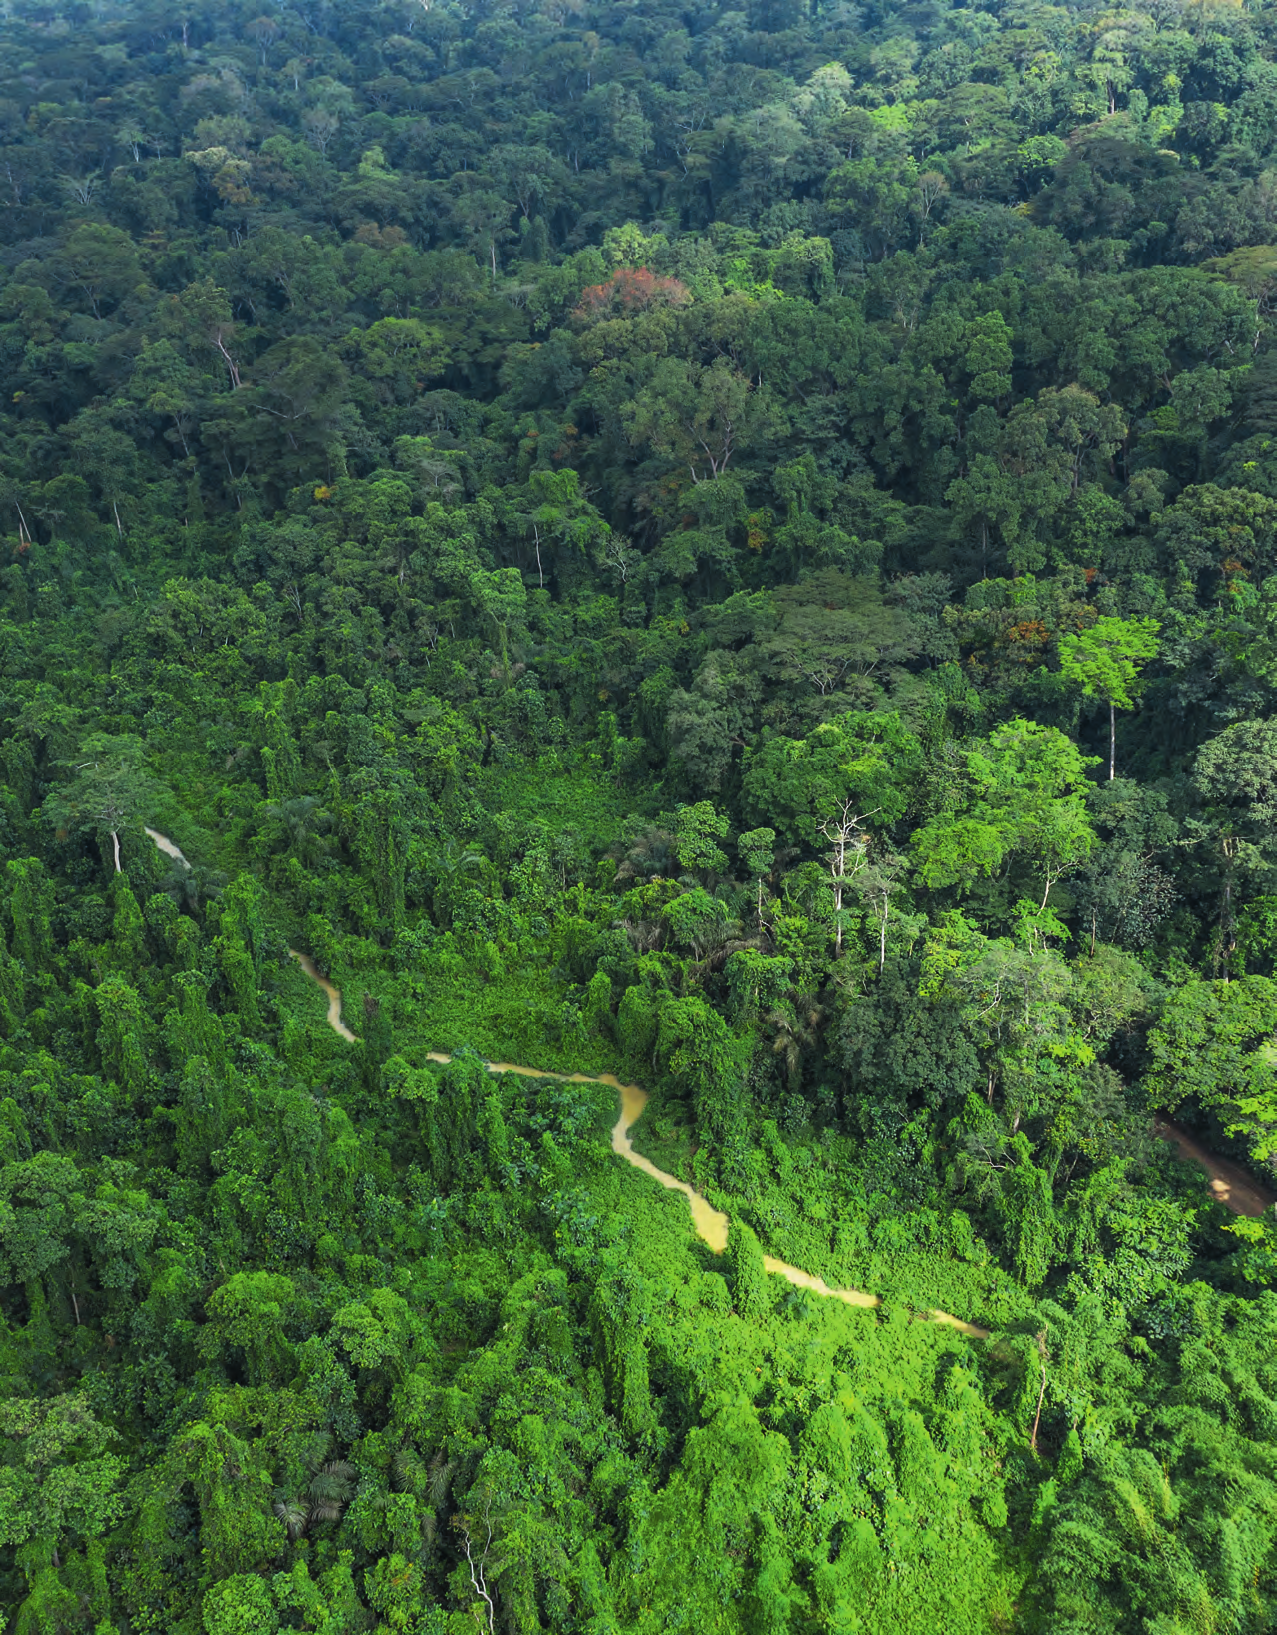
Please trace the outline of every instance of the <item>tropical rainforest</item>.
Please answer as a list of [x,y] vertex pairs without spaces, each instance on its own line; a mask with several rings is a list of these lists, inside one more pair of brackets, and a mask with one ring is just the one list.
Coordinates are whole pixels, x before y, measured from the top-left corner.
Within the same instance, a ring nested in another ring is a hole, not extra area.
[[[1277,5],[1270,0],[267,0],[4,0],[0,28],[0,1600],[11,1635],[931,1635],[1262,1635],[1277,1623],[1277,115]],[[646,1173],[610,1147],[621,1078],[648,1095],[629,1133]],[[730,1223],[712,1246],[664,1175]]]

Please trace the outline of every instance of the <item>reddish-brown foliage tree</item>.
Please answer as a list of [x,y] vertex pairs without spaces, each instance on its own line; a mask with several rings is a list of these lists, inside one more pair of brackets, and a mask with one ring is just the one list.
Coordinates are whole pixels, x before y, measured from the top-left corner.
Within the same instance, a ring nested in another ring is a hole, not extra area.
[[574,314],[580,321],[591,322],[610,317],[627,316],[660,305],[682,306],[690,300],[690,291],[677,279],[655,275],[646,268],[619,268],[606,282],[585,288]]

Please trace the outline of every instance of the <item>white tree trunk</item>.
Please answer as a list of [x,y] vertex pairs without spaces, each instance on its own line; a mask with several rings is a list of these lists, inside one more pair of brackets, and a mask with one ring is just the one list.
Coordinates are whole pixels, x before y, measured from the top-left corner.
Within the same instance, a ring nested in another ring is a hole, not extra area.
[[1110,762],[1109,781],[1113,781],[1115,777],[1115,705],[1110,701]]

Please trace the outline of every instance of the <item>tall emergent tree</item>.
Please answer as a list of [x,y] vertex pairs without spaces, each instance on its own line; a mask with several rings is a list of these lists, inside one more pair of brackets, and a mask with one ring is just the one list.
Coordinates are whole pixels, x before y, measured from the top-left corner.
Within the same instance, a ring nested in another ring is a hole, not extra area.
[[120,834],[146,816],[160,787],[144,766],[145,747],[139,735],[93,733],[85,739],[75,759],[62,763],[73,775],[67,783],[50,792],[43,804],[43,813],[60,833],[91,828],[100,839],[110,838],[115,873],[122,872]]
[[1108,704],[1110,719],[1109,780],[1116,777],[1116,708],[1133,709],[1141,664],[1157,655],[1159,622],[1151,618],[1124,619],[1112,616],[1100,616],[1094,625],[1078,634],[1062,636],[1059,645],[1061,666],[1065,674],[1079,685],[1085,697],[1096,697]]

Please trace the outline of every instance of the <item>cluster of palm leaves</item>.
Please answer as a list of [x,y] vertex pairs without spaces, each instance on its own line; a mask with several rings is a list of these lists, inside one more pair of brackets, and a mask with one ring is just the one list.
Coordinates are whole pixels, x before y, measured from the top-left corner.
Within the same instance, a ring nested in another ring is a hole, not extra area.
[[310,1465],[307,1484],[301,1494],[277,1493],[272,1507],[275,1515],[285,1526],[290,1542],[295,1542],[306,1534],[316,1524],[339,1521],[354,1492],[357,1473],[354,1466],[345,1460],[338,1459]]

